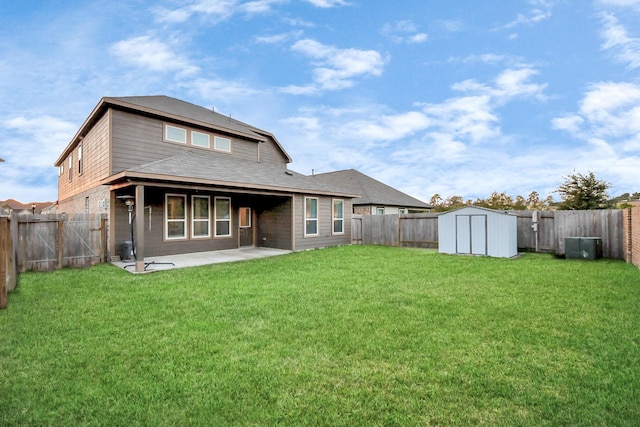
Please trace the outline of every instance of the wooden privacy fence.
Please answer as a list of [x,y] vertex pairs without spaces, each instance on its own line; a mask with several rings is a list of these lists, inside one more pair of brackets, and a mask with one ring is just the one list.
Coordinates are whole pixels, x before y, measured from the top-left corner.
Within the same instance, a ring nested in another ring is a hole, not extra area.
[[20,273],[29,270],[38,271],[48,271],[64,267],[84,267],[97,264],[104,261],[106,252],[107,219],[99,214],[54,214],[50,215],[22,215],[17,218],[17,230],[18,242],[16,252],[17,268]]
[[[564,238],[569,237],[600,237],[602,241],[603,256],[607,258],[624,259],[624,223],[622,210],[591,210],[589,211],[515,211],[509,212],[517,216],[517,245],[519,250],[541,252],[554,252],[559,255],[564,255]],[[438,214],[430,214],[384,215],[354,215],[352,222],[352,243],[377,245],[438,248]]]
[[0,217],[0,309],[7,308],[7,293],[15,289],[17,278],[14,254],[14,240],[11,229],[11,219],[7,217]]

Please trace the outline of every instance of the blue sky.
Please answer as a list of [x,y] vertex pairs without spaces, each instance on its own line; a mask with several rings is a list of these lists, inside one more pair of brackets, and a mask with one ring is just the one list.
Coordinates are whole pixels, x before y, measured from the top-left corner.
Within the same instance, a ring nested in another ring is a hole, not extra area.
[[208,107],[274,133],[294,160],[290,168],[306,174],[353,168],[426,201],[434,194],[487,198],[493,191],[526,196],[532,191],[559,199],[553,192],[569,173],[590,171],[613,184],[611,195],[640,191],[640,0],[499,0],[491,1],[387,0],[189,0],[73,1],[58,2],[0,0],[0,158],[0,200],[12,197],[23,202],[57,200],[57,172],[52,164],[102,96],[167,95]]

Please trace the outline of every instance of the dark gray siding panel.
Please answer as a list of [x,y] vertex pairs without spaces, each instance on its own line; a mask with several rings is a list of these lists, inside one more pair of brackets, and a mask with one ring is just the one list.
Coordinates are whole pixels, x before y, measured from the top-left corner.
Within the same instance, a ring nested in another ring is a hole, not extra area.
[[258,220],[257,241],[255,245],[260,246],[290,250],[292,249],[292,198],[280,198],[278,199],[273,199],[270,204],[263,204],[262,208],[258,213]]
[[260,145],[260,162],[271,163],[286,165],[287,163],[287,159],[284,155],[281,150],[276,143],[276,142],[269,138],[266,142]]
[[163,122],[161,121],[114,110],[112,129],[112,173],[114,174],[130,168],[154,161],[163,159],[180,153],[187,147],[174,144],[163,142]]
[[305,209],[304,202],[305,196],[301,195],[295,197],[295,212],[296,250],[302,250],[333,246],[350,244],[351,238],[351,199],[340,199],[344,201],[344,233],[339,235],[332,235],[333,220],[332,215],[332,208],[333,198],[329,197],[308,195],[307,197],[317,197],[319,206],[318,213],[319,231],[318,236],[304,237],[305,215]]
[[[203,150],[203,148],[163,141],[164,121],[115,110],[113,114],[112,133],[112,163],[113,167],[112,172],[114,174],[133,167],[170,157],[181,153],[185,150]],[[224,137],[231,139],[231,154],[220,153],[226,155],[230,155],[248,160],[257,161],[257,142],[231,137],[224,135]],[[200,129],[194,129],[178,124],[177,126],[183,127],[189,131],[194,130],[204,131]],[[218,135],[213,132],[209,132],[211,136],[211,142],[213,150],[213,136]],[[278,163],[284,163],[281,159]],[[264,146],[268,144],[260,144]]]

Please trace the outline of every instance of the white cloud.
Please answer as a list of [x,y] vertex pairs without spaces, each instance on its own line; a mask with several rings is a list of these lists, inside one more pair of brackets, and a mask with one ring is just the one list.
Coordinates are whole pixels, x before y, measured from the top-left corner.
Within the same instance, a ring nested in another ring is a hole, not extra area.
[[125,62],[156,72],[177,72],[184,75],[188,74],[192,74],[198,71],[198,67],[191,65],[188,60],[175,52],[170,45],[155,39],[150,36],[140,36],[117,42],[110,47],[109,52],[118,57]]
[[597,4],[598,3],[604,6],[615,7],[624,7],[635,8],[640,9],[640,0],[597,0]]
[[229,18],[236,10],[237,0],[199,0],[191,2],[185,6],[175,9],[157,8],[153,11],[158,22],[171,23],[179,23],[184,22],[191,18],[194,14],[201,14],[206,16],[215,21],[223,20]]
[[161,23],[170,23],[174,24],[186,22],[194,16],[201,16],[208,20],[214,24],[228,19],[237,14],[255,15],[260,14],[270,13],[275,5],[286,3],[289,0],[257,0],[242,2],[238,0],[197,0],[175,9],[161,8],[161,7],[153,9],[157,21]]
[[539,99],[545,99],[544,91],[547,85],[545,84],[538,84],[529,82],[530,78],[538,74],[538,71],[529,67],[522,67],[513,69],[506,69],[495,78],[493,86],[482,84],[473,79],[454,84],[452,88],[458,91],[473,92],[490,96],[496,100],[508,101],[512,98],[521,96],[532,97]]
[[9,132],[0,143],[0,153],[5,162],[0,165],[0,180],[3,184],[0,188],[0,199],[13,198],[19,198],[29,193],[29,200],[20,200],[23,202],[52,200],[52,195],[57,194],[57,170],[52,166],[77,129],[77,125],[48,115],[30,117],[18,116],[3,121],[0,125]]
[[601,17],[603,25],[602,36],[605,40],[602,46],[604,50],[612,49],[617,52],[616,57],[620,62],[627,63],[629,69],[635,69],[640,67],[640,38],[636,37],[630,37],[625,27],[620,23],[616,17],[610,14],[602,14]]
[[508,29],[523,25],[534,25],[551,17],[552,15],[553,2],[548,0],[529,0],[528,2],[532,8],[526,13],[517,15],[516,19],[509,23],[499,28],[500,29]]
[[258,36],[254,38],[257,43],[270,44],[280,44],[285,42],[291,39],[297,39],[302,36],[303,32],[301,31],[291,31],[286,33],[276,34],[269,36]]
[[344,6],[350,5],[347,1],[343,0],[307,0],[307,2],[317,7],[324,8],[328,8]]
[[305,39],[297,42],[292,46],[292,50],[310,57],[314,60],[313,80],[315,84],[306,86],[291,86],[283,90],[289,93],[297,94],[311,93],[321,90],[336,90],[351,87],[354,83],[353,78],[370,75],[375,76],[381,75],[385,62],[379,52],[373,50],[341,49],[331,46],[325,45],[310,39]]
[[411,20],[404,20],[402,21],[398,21],[393,24],[386,24],[382,27],[381,34],[397,43],[417,44],[426,42],[428,38],[427,34],[419,32],[417,27]]
[[575,154],[576,167],[598,171],[606,171],[610,180],[625,183],[640,182],[640,157],[638,153],[640,146],[640,85],[626,82],[601,82],[591,86],[581,101],[577,112],[552,119],[553,128],[567,132],[573,137],[584,142],[585,147]]

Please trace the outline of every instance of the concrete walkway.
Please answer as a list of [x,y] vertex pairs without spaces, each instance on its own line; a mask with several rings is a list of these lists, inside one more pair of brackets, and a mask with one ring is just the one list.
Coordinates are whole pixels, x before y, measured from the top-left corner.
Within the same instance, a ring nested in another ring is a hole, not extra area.
[[[145,257],[144,261],[146,265],[145,273],[156,271],[205,265],[254,259],[280,255],[290,253],[293,251],[269,248],[244,247],[244,248],[182,254],[152,257]],[[128,261],[112,262],[112,264],[135,274],[135,260]]]

